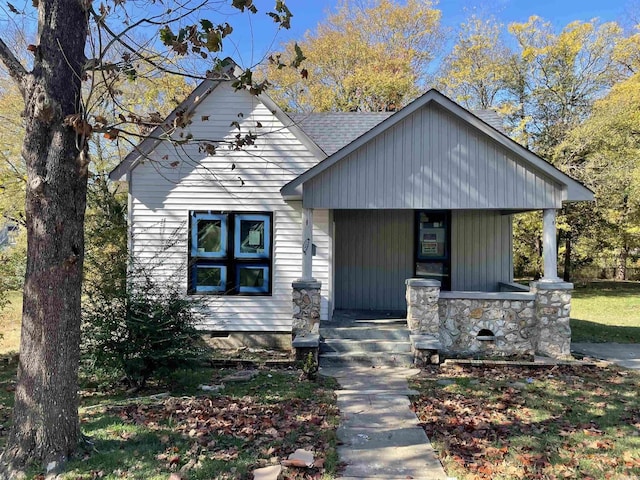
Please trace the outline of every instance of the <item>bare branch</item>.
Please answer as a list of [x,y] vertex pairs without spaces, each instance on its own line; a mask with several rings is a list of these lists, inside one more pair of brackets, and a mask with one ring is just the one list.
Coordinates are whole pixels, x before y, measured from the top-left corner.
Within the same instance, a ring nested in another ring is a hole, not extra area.
[[27,74],[27,72],[21,63],[17,59],[2,39],[0,37],[0,60],[7,68],[10,75],[16,83],[21,93],[24,93],[24,80]]
[[[136,55],[140,55],[138,51],[122,40],[121,35],[114,32],[102,19],[98,13],[91,7],[89,11],[94,18],[98,26],[103,28],[113,39],[123,47]],[[204,80],[208,77],[199,75],[193,75],[183,72],[168,69],[153,61],[146,57],[140,56],[140,60],[152,66],[160,71],[170,74],[184,77],[199,80]],[[112,41],[108,44],[111,45]]]

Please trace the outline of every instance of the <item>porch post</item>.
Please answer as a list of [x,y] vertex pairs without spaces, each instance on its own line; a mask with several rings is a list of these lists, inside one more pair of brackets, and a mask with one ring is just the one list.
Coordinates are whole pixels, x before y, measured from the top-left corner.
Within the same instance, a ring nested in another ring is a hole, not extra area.
[[301,280],[305,281],[314,280],[312,273],[313,227],[313,209],[307,208],[303,208],[302,215],[302,252],[303,256],[302,263],[302,273]]
[[544,266],[543,271],[543,277],[540,281],[547,282],[557,282],[561,281],[557,275],[557,257],[556,234],[556,209],[543,209],[543,262]]
[[315,342],[317,348],[321,304],[321,283],[313,278],[312,273],[313,238],[313,209],[303,208],[302,213],[302,266],[301,277],[292,284],[293,289],[292,296],[293,315],[292,332],[294,338],[293,345],[296,350],[303,344],[308,348],[307,341]]

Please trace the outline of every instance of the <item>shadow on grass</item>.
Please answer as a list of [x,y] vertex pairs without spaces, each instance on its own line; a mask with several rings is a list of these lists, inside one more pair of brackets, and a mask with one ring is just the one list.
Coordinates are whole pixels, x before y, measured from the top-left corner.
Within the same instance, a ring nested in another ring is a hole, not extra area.
[[[187,464],[192,459],[197,459],[200,452],[197,440],[184,434],[175,433],[170,425],[157,425],[150,431],[146,427],[123,422],[122,418],[104,413],[83,423],[83,430],[93,432],[93,436],[88,438],[78,458],[70,462],[66,468],[69,478],[95,478],[95,472],[104,472],[108,478],[124,475],[128,478],[165,479],[171,471],[175,471]],[[244,453],[245,440],[229,436],[211,434],[206,441],[220,450],[232,450],[238,453],[233,462],[237,472],[244,474],[255,461],[255,452],[251,451]],[[189,478],[205,478],[201,475],[220,475],[229,469],[228,462],[231,458],[201,460],[198,471],[192,472]]]
[[640,282],[622,281],[594,281],[583,285],[578,282],[574,284],[576,289],[573,292],[573,297],[576,298],[585,299],[597,297],[635,297],[640,296]]
[[[172,471],[188,468],[183,474],[191,480],[208,480],[212,478],[250,478],[251,470],[269,463],[272,457],[283,457],[306,445],[313,445],[313,450],[324,453],[328,460],[324,470],[330,471],[329,460],[335,448],[331,443],[334,436],[332,423],[323,422],[332,393],[323,382],[298,381],[296,372],[271,370],[260,371],[251,381],[230,382],[219,395],[206,395],[196,389],[197,395],[176,397],[151,401],[145,397],[113,405],[103,404],[89,407],[82,412],[82,430],[91,436],[91,442],[83,453],[82,459],[68,464],[68,479],[92,478],[93,472],[101,471],[107,474],[106,478],[119,478],[120,473],[146,480],[165,480]],[[196,378],[209,384],[220,384],[224,377],[219,371],[210,369],[197,372]],[[183,386],[194,388],[189,380]]]
[[449,475],[457,475],[460,479],[527,478],[640,478],[640,444],[637,439],[637,426],[640,421],[640,401],[637,395],[638,374],[613,368],[591,369],[572,367],[558,367],[547,369],[465,367],[450,373],[455,383],[444,388],[437,384],[437,378],[447,375],[433,370],[419,386],[421,394],[414,402],[416,411],[429,437],[440,451]]
[[621,343],[640,343],[640,326],[625,326],[609,325],[583,320],[571,318],[570,322],[573,342],[581,342],[604,343],[612,342]]

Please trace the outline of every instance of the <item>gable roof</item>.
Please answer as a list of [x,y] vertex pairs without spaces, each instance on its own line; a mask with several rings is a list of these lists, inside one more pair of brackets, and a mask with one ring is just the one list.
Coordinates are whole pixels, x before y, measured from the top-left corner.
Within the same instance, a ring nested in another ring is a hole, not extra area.
[[[111,181],[120,179],[137,164],[138,160],[147,156],[163,141],[162,137],[166,135],[178,114],[184,112],[191,112],[222,83],[231,81],[236,79],[239,67],[230,59],[226,59],[227,70],[219,73],[218,77],[204,80],[193,90],[189,96],[170,113],[162,124],[155,127],[109,174]],[[257,96],[258,100],[270,110],[282,124],[286,126],[297,139],[319,160],[326,158],[327,154],[288,116],[281,109],[268,95],[263,93]]]
[[[288,115],[294,123],[300,127],[327,155],[331,155],[352,142],[395,113],[396,112],[313,112],[309,113],[289,113]],[[498,130],[504,133],[501,116],[493,110],[484,109],[471,112],[475,115]]]
[[[433,102],[457,118],[470,125],[497,143],[522,159],[533,168],[543,173],[560,184],[566,186],[566,190],[564,200],[572,201],[593,200],[593,192],[577,181],[565,174],[543,159],[508,137],[500,130],[481,119],[433,88],[402,109],[384,119],[374,127],[317,164],[281,188],[282,195],[287,198],[302,198],[302,184],[314,178],[381,134],[390,129],[423,107]],[[488,115],[482,115],[489,120]]]

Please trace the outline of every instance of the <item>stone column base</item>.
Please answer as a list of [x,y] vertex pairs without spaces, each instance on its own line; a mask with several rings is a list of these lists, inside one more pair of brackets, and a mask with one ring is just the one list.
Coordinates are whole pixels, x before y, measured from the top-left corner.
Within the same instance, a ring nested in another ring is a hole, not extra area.
[[319,330],[321,295],[321,282],[314,280],[298,280],[292,283],[293,290],[292,295],[293,318],[292,331],[293,337],[299,336],[303,336],[310,333],[318,334]]
[[406,280],[407,324],[410,331],[414,334],[427,334],[439,336],[440,330],[440,322],[438,308],[438,302],[441,283],[436,280],[416,278]]
[[536,294],[535,307],[535,313],[538,329],[538,335],[536,351],[540,354],[551,357],[561,359],[571,358],[570,346],[571,342],[570,316],[572,283],[560,282],[539,281],[531,284],[530,288],[531,292]]

